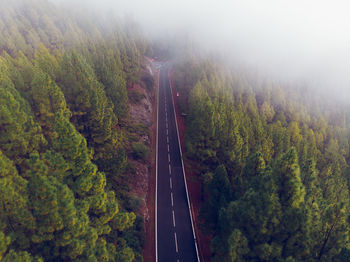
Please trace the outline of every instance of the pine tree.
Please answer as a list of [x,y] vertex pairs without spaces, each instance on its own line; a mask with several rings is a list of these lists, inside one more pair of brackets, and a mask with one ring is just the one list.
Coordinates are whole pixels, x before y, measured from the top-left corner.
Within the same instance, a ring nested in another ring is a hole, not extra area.
[[206,201],[205,205],[202,209],[202,213],[206,218],[207,227],[211,228],[215,228],[218,220],[219,209],[226,207],[230,200],[231,194],[231,187],[225,167],[221,165],[217,167],[210,182],[208,183],[208,187],[207,191],[208,195],[208,199]]
[[18,246],[23,249],[28,248],[30,242],[28,237],[35,227],[35,221],[31,211],[28,198],[29,194],[27,188],[27,181],[17,174],[18,173],[12,161],[9,159],[0,151],[0,230],[10,237],[12,246]]
[[32,117],[26,113],[21,105],[26,102],[20,100],[22,99],[19,93],[15,90],[11,81],[7,78],[3,78],[0,84],[0,147],[4,154],[11,159],[16,161],[16,164],[21,164],[23,157],[34,150],[38,150],[47,143],[41,133],[41,128],[34,121]]

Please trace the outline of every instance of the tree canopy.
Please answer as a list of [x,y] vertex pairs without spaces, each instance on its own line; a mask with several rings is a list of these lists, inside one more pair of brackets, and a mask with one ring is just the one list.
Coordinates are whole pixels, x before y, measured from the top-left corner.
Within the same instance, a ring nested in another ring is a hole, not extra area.
[[[114,181],[125,172],[127,163],[125,131],[118,127],[119,120],[128,117],[127,85],[138,79],[144,45],[138,42],[139,36],[131,33],[126,24],[113,21],[113,25],[96,23],[82,14],[76,15],[73,11],[58,7],[46,0],[20,1],[5,1],[0,8],[0,106],[0,261],[132,261],[141,259],[142,238],[134,232],[142,233],[136,216],[125,200],[121,201],[117,196],[129,197],[123,194]],[[127,235],[135,234],[133,239]]]
[[301,88],[285,86],[247,73],[233,70],[211,59],[192,56],[174,65],[174,79],[176,91],[180,93],[179,108],[186,114],[186,157],[198,165],[198,176],[202,182],[202,203],[200,213],[203,231],[211,237],[211,252],[213,261],[348,261],[349,247],[349,197],[348,168],[350,131],[346,107],[329,106],[326,100],[314,94],[307,99]]

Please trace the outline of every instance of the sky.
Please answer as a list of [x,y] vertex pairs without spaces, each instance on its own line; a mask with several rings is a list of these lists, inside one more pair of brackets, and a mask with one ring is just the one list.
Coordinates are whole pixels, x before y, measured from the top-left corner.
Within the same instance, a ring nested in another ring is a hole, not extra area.
[[80,6],[88,6],[95,10],[114,12],[121,17],[131,17],[141,24],[146,33],[153,36],[182,32],[192,38],[205,49],[220,53],[228,59],[242,63],[250,67],[277,78],[295,81],[303,81],[337,94],[344,99],[350,99],[350,2],[341,0],[217,0],[90,0],[69,0]]

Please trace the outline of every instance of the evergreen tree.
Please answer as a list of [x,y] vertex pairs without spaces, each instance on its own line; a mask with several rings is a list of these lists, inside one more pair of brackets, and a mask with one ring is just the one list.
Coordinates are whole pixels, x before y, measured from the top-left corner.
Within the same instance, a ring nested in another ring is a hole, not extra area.
[[211,228],[215,228],[218,220],[218,214],[220,209],[224,207],[228,204],[230,200],[231,188],[230,184],[226,170],[224,166],[220,165],[215,171],[211,180],[208,185],[208,199],[205,206],[203,208],[202,212],[206,218],[207,226]]

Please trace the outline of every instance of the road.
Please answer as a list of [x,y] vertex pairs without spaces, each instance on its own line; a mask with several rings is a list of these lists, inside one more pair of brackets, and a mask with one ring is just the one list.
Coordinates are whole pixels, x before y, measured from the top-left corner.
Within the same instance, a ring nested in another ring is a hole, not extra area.
[[157,160],[156,212],[156,251],[157,261],[162,262],[186,262],[199,261],[196,247],[192,221],[190,213],[188,197],[184,176],[184,172],[180,149],[178,132],[175,118],[175,114],[168,75],[169,65],[165,63],[160,68],[159,76],[158,101]]

